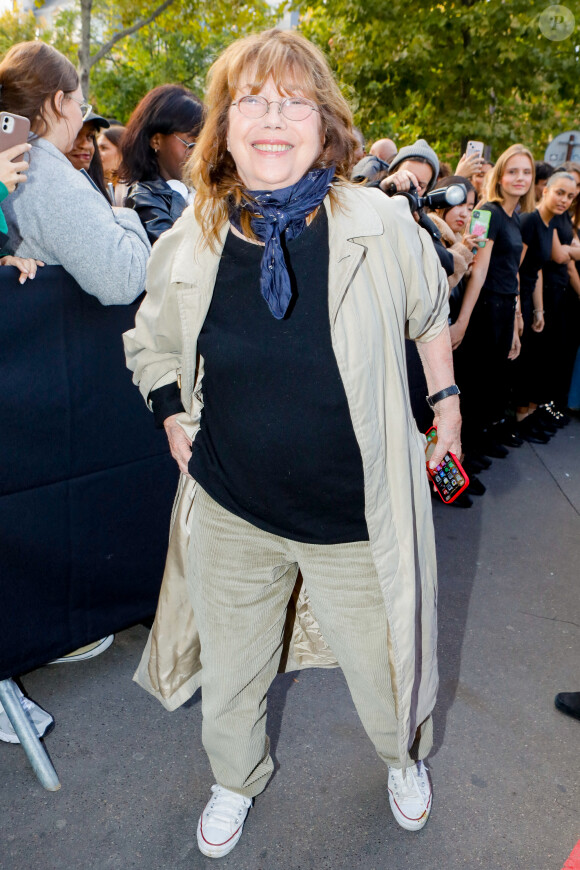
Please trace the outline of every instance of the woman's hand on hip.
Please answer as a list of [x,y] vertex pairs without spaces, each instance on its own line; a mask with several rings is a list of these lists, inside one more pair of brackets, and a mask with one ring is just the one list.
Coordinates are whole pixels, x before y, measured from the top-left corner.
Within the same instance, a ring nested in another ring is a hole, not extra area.
[[191,477],[188,471],[188,464],[192,454],[192,443],[176,418],[180,415],[175,414],[166,418],[163,424],[166,432],[172,457],[176,460],[181,473]]
[[460,323],[461,322],[457,321],[449,326],[449,331],[452,348],[454,351],[458,348],[462,341],[464,337],[466,330]]

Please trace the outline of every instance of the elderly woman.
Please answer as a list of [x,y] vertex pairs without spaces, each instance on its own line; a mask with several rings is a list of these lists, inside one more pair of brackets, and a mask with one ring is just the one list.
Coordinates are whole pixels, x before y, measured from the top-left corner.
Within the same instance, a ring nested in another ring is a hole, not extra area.
[[[297,33],[272,30],[231,44],[210,70],[207,119],[189,166],[196,201],[154,247],[148,275],[148,288],[133,330],[125,335],[128,362],[143,395],[166,430],[181,476],[158,618],[148,649],[149,663],[138,674],[170,708],[202,684],[203,742],[217,782],[198,823],[198,846],[205,856],[225,856],[237,844],[252,799],[263,791],[273,771],[266,731],[266,695],[284,654],[285,666],[339,662],[363,725],[386,766],[391,807],[400,825],[412,831],[423,827],[431,809],[431,788],[423,761],[432,747],[431,713],[436,698],[436,565],[424,439],[414,424],[409,405],[404,346],[405,331],[419,342],[439,433],[436,465],[448,448],[459,454],[460,419],[447,324],[447,286],[430,239],[417,227],[403,198],[392,202],[379,191],[352,186],[345,178],[356,145],[350,112],[321,53]],[[183,571],[196,622],[181,601],[170,618],[166,610]],[[284,650],[286,613],[297,617],[289,652]],[[299,569],[305,586],[298,598],[293,593]],[[168,642],[180,648],[161,665]],[[193,635],[185,641],[176,627],[180,624]]]

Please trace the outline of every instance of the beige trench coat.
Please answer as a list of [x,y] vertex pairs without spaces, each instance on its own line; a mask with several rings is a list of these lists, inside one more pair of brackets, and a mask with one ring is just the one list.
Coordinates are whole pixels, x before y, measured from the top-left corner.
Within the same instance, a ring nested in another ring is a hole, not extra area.
[[[404,197],[390,199],[378,190],[343,185],[335,187],[339,204],[325,200],[329,226],[329,311],[332,342],[363,461],[366,515],[370,544],[384,597],[389,637],[391,673],[397,708],[399,753],[403,765],[419,725],[430,715],[435,703],[438,681],[436,654],[436,562],[429,487],[425,470],[424,437],[418,431],[410,410],[404,343],[405,336],[424,342],[436,337],[447,323],[447,282],[429,237],[413,220]],[[209,307],[220,258],[201,243],[199,229],[191,207],[155,245],[148,269],[147,294],[137,314],[135,327],[124,335],[127,362],[146,401],[152,389],[179,380],[184,411],[179,417],[185,430],[193,438],[199,426],[203,364],[197,353],[197,338]],[[191,696],[201,683],[200,644],[185,582],[188,520],[196,483],[182,475],[172,514],[168,555],[155,622],[134,679],[172,710]],[[335,667],[335,658],[322,637],[304,589],[297,589],[289,607],[283,668],[287,670],[311,666]],[[221,234],[222,247],[230,225],[225,225]]]

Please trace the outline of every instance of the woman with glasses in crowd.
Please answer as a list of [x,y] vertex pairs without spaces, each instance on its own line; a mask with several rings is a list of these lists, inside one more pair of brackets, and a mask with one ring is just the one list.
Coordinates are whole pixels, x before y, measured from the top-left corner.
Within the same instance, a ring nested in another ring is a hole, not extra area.
[[71,164],[65,155],[72,149],[78,134],[91,111],[91,106],[84,101],[77,72],[71,62],[54,48],[39,40],[13,45],[0,63],[0,109],[24,116],[30,120],[32,134],[28,182],[19,186],[7,201],[5,212],[9,235],[8,246],[12,255],[40,260],[46,264],[63,266],[87,293],[95,296],[104,304],[131,303],[143,290],[150,246],[141,224],[130,211],[123,209],[113,212],[109,203]]
[[274,768],[266,732],[266,694],[281,662],[285,629],[299,568],[304,586],[296,610],[299,622],[288,658],[298,666],[340,663],[364,726],[384,764],[392,812],[402,828],[422,829],[431,810],[431,787],[423,761],[432,746],[431,716],[437,689],[435,638],[435,555],[430,493],[425,466],[425,441],[411,417],[405,362],[405,332],[418,341],[440,436],[435,463],[450,449],[459,454],[460,414],[447,323],[447,283],[431,242],[423,239],[405,200],[347,182],[356,142],[349,109],[321,52],[296,32],[272,30],[234,42],[214,64],[209,79],[207,118],[187,171],[195,192],[194,206],[155,244],[149,268],[147,294],[125,343],[128,362],[143,395],[166,432],[181,474],[161,601],[179,583],[189,591],[175,608],[160,606],[150,645],[155,661],[144,670],[153,675],[170,646],[179,651],[159,694],[174,707],[202,684],[203,740],[217,782],[198,824],[198,846],[205,856],[220,857],[236,845],[253,798],[264,790]]
[[139,103],[129,119],[121,144],[122,162],[117,175],[130,187],[124,205],[136,210],[152,244],[175,222],[191,199],[190,191],[182,179],[183,165],[194,147],[201,128],[203,116],[203,105],[190,91],[179,85],[163,85],[153,89]]

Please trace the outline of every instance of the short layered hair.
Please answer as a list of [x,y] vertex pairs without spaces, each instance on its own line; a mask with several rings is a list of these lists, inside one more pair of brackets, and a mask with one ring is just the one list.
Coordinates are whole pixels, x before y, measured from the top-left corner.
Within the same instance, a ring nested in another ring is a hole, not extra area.
[[[337,175],[346,181],[358,141],[353,132],[352,114],[334,79],[323,53],[298,32],[272,29],[239,40],[230,45],[212,66],[208,74],[208,86],[205,100],[207,112],[206,119],[192,156],[185,167],[185,176],[196,190],[194,209],[206,242],[215,251],[221,228],[228,219],[230,203],[238,205],[248,196],[233,159],[227,149],[229,109],[239,89],[247,84],[250,74],[252,85],[251,93],[258,93],[268,80],[272,79],[281,96],[299,94],[315,102],[319,110],[324,141],[321,152],[311,169],[335,166]],[[250,217],[243,209],[241,219],[244,232],[251,239]]]

